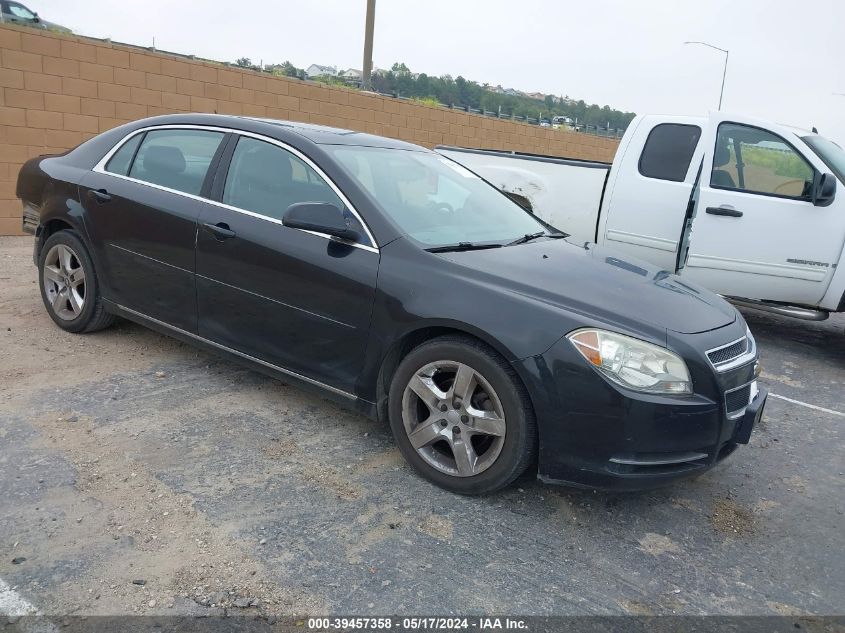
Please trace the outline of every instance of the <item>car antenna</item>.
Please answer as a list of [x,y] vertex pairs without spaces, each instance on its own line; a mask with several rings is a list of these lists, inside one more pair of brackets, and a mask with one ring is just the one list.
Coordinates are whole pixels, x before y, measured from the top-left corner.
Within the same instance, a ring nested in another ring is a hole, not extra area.
[[812,128],[812,132],[816,134],[818,134],[819,133],[816,127],[814,125]]

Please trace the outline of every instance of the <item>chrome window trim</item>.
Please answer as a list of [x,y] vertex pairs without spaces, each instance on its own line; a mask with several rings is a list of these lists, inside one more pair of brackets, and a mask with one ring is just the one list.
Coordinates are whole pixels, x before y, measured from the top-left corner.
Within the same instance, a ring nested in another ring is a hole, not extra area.
[[287,375],[332,392],[352,400],[359,400],[358,396],[304,375],[260,359],[245,353],[192,333],[117,303],[113,304],[120,310],[144,320],[198,341]]
[[[749,333],[744,336],[726,344],[710,349],[705,352],[708,361],[714,368],[717,372],[722,373],[726,372],[746,364],[756,359],[757,354],[756,347],[756,341]],[[736,344],[745,339],[750,342],[750,346],[743,354],[723,363],[717,364],[710,359],[710,354]]]
[[362,217],[341,190],[316,163],[300,151],[282,141],[256,133],[226,127],[191,124],[168,124],[149,126],[132,131],[115,144],[92,169],[92,171],[168,192],[237,212],[282,226],[282,221],[265,215],[206,198],[128,176],[107,171],[105,167],[113,155],[127,142],[136,135],[151,131],[171,129],[187,129],[226,133],[253,138],[275,145],[299,158],[317,173],[328,185],[360,223],[366,234],[369,244],[348,241],[323,233],[301,229],[294,229],[333,241],[371,252],[380,252],[377,243],[369,227]]

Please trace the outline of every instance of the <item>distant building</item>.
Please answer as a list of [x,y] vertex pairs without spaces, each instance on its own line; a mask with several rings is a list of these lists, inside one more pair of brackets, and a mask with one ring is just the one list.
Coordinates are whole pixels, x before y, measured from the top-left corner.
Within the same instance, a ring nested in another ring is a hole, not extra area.
[[313,78],[321,76],[337,76],[338,72],[337,68],[330,66],[324,66],[316,64],[312,64],[305,69],[306,76],[309,78]]
[[340,72],[338,76],[342,79],[349,84],[356,85],[361,85],[363,76],[363,74],[361,70],[349,68],[350,69]]

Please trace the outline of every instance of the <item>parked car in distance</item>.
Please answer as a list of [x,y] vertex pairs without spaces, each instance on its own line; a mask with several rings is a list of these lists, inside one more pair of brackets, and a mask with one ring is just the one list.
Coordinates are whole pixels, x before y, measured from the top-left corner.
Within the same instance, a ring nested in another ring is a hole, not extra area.
[[595,242],[649,262],[722,295],[739,305],[809,320],[823,320],[832,312],[845,312],[845,196],[836,196],[837,188],[845,186],[845,150],[816,132],[801,131],[747,116],[719,112],[705,117],[639,115],[628,126],[612,164],[514,153],[444,147],[437,149],[528,205],[538,217],[571,235],[574,240]]
[[49,316],[69,332],[92,332],[109,326],[116,314],[305,387],[390,424],[402,455],[424,478],[463,495],[489,492],[507,485],[534,464],[541,480],[601,488],[642,489],[706,471],[747,441],[763,410],[767,392],[757,386],[757,346],[740,313],[723,299],[658,268],[592,244],[574,243],[459,164],[424,148],[387,138],[307,124],[218,115],[184,114],[142,120],[105,132],[63,155],[32,158],[21,168],[16,191],[24,206],[24,229],[34,234],[40,291]]
[[20,3],[13,0],[0,0],[0,22],[4,22],[67,33],[71,33],[71,30],[65,27],[45,20],[36,13]]

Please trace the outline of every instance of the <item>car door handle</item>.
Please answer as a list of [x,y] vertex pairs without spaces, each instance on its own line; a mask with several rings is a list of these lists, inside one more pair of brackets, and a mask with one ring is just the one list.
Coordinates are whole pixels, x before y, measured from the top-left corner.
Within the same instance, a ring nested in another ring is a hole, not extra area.
[[111,195],[104,189],[97,190],[88,190],[88,197],[93,200],[99,203],[105,203],[111,201]]
[[724,216],[735,217],[743,217],[743,212],[732,208],[726,207],[706,207],[706,213],[708,214]]
[[230,229],[229,225],[223,222],[220,222],[215,224],[209,223],[204,223],[203,226],[214,235],[217,240],[220,241],[236,237],[236,232]]

